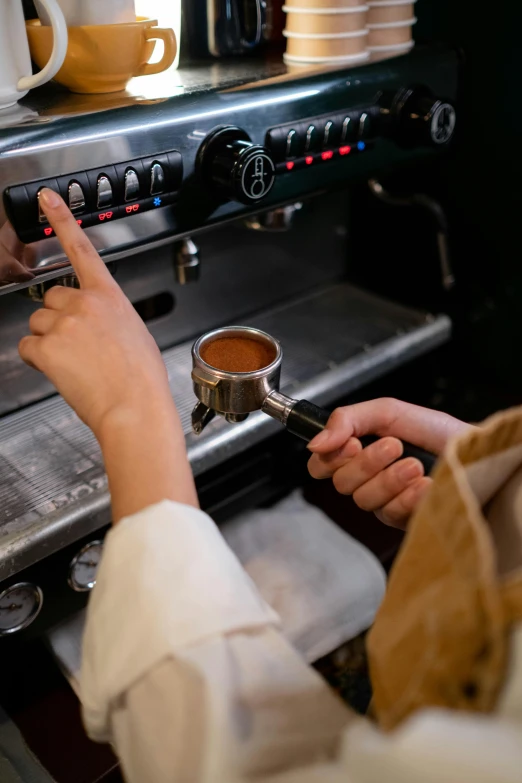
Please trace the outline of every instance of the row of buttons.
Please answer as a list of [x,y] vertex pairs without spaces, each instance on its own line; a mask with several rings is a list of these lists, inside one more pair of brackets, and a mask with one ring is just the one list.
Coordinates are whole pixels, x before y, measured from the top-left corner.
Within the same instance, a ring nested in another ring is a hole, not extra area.
[[180,152],[173,151],[152,157],[109,166],[89,171],[78,172],[58,178],[52,178],[9,188],[5,194],[6,209],[21,239],[26,243],[53,236],[53,232],[39,204],[39,193],[45,186],[61,194],[76,218],[79,225],[83,228],[165,206],[174,201],[183,179],[183,166]]
[[272,129],[267,133],[266,142],[276,162],[291,159],[344,145],[349,145],[372,138],[375,134],[375,110],[370,108],[366,110],[345,111],[333,117],[326,117],[308,120]]
[[345,158],[368,150],[373,147],[373,142],[359,141],[351,145],[342,145],[335,149],[331,149],[325,150],[319,153],[315,153],[279,163],[276,168],[278,172],[288,172],[308,168],[313,165],[319,164],[331,161],[337,158]]

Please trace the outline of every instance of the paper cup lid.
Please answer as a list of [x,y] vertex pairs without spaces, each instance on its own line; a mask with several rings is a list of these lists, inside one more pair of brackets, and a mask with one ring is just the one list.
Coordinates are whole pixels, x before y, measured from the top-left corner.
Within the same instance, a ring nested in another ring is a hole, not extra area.
[[283,5],[282,10],[287,13],[311,15],[333,15],[342,14],[359,13],[367,11],[369,7],[368,5],[361,5],[353,7],[317,8],[312,8],[294,7]]
[[293,64],[304,64],[308,63],[313,64],[323,63],[327,64],[330,63],[334,64],[366,62],[369,58],[369,52],[362,52],[354,55],[328,56],[324,57],[320,56],[304,56],[292,55],[285,53],[283,56],[284,61]]
[[311,33],[309,34],[293,32],[285,30],[283,31],[283,35],[288,38],[301,39],[310,39],[314,40],[319,39],[341,39],[362,37],[368,35],[368,29],[364,29],[360,30],[342,33],[333,33],[317,34]]
[[412,26],[417,22],[417,18],[414,17],[408,20],[383,23],[367,24],[368,29],[373,30],[386,29],[399,28],[403,27]]

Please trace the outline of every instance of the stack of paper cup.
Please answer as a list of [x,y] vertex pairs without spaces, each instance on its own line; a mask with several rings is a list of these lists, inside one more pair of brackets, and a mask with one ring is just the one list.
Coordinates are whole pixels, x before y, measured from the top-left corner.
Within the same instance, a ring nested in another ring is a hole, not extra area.
[[414,4],[417,0],[369,0],[368,23],[369,36],[368,41],[368,49],[372,61],[380,60],[406,53],[414,46],[412,38],[412,27],[417,21],[414,15]]
[[286,62],[292,64],[327,63],[350,63],[354,64],[366,61],[369,57],[367,50],[368,31],[367,26],[367,18],[368,6],[364,4],[365,0],[286,0],[286,5],[282,8],[287,13],[284,34],[287,40],[286,52],[284,56]]

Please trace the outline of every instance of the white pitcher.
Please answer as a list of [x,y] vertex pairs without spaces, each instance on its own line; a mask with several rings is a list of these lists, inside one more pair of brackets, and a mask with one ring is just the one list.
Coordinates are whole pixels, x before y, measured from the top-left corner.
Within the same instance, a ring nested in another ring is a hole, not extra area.
[[[64,15],[68,27],[77,26],[100,25],[131,23],[136,21],[136,14],[134,0],[57,0]],[[42,25],[50,25],[50,18],[47,12],[43,0],[35,0],[36,9]]]
[[68,40],[67,28],[63,14],[56,0],[42,0],[52,22],[54,41],[53,49],[50,60],[39,73],[32,75],[31,61],[22,4],[22,0],[0,0],[0,110],[12,106],[30,90],[45,83],[53,78],[62,66],[66,55]]

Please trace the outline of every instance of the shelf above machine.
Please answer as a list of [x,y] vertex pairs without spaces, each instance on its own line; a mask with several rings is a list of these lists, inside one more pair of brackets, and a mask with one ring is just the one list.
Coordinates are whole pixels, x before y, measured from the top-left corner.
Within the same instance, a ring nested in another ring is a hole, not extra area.
[[[100,451],[92,434],[60,397],[56,396],[0,419],[0,581],[10,577],[67,545],[97,530],[110,522],[110,499]],[[397,305],[343,283],[337,283],[246,319],[245,324],[257,327],[275,336],[282,344],[284,356],[281,390],[295,398],[303,397],[326,407],[377,378],[447,341],[451,331],[451,322],[446,315],[432,316]],[[190,461],[195,475],[200,475],[281,430],[281,425],[261,413],[252,414],[244,423],[231,425],[221,419],[213,421],[200,437],[191,432],[190,413],[196,401],[191,384],[191,341],[163,352],[172,392],[182,420]]]

